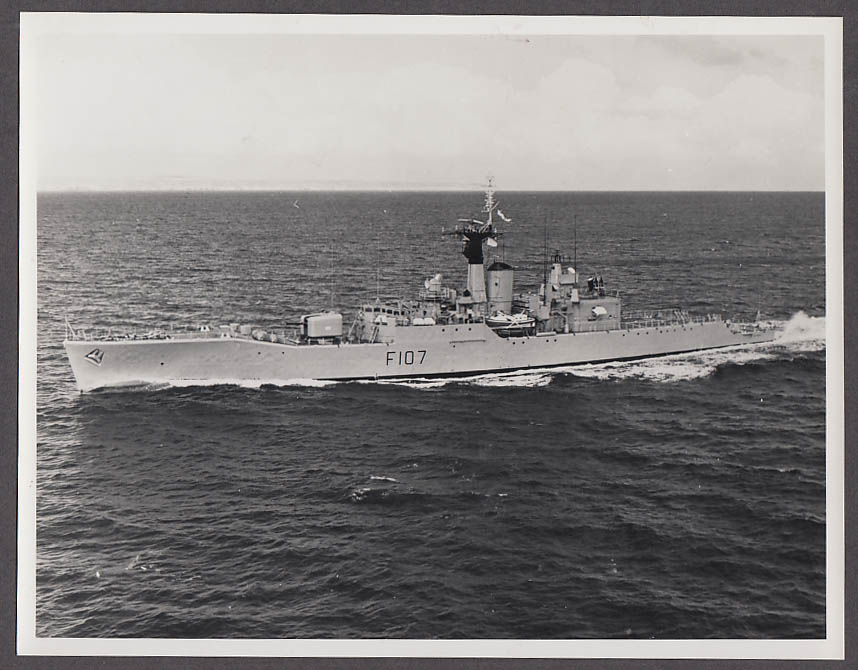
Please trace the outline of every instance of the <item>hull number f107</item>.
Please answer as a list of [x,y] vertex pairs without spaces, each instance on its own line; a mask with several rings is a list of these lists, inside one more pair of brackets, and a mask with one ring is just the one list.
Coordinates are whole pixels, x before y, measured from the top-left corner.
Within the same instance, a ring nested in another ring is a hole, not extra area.
[[425,350],[408,350],[404,351],[387,351],[386,366],[395,365],[406,365],[423,364],[427,351]]

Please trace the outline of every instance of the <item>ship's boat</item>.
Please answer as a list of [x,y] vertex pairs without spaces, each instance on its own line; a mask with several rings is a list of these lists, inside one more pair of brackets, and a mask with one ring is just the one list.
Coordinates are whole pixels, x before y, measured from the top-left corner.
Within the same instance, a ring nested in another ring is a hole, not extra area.
[[144,334],[109,332],[95,333],[68,326],[64,344],[78,387],[84,391],[108,386],[229,381],[284,382],[296,379],[341,380],[451,376],[651,357],[696,350],[771,341],[777,333],[776,327],[757,318],[752,321],[725,320],[719,315],[692,315],[680,309],[654,314],[623,314],[620,292],[608,290],[601,276],[591,275],[582,281],[576,268],[566,266],[559,251],[546,261],[542,283],[537,293],[514,293],[515,269],[501,258],[484,267],[484,245],[496,250],[502,233],[496,228],[494,216],[509,225],[513,219],[499,212],[490,180],[480,218],[459,219],[459,226],[448,233],[461,241],[467,262],[466,286],[462,290],[444,285],[444,276],[437,274],[425,280],[416,300],[387,302],[378,299],[360,306],[347,330],[341,312],[325,311],[307,314],[291,325],[233,323],[184,330],[152,330]]
[[508,314],[499,310],[494,312],[491,316],[486,318],[486,325],[500,334],[510,335],[513,334],[522,334],[533,331],[536,326],[536,319],[524,312],[513,314]]

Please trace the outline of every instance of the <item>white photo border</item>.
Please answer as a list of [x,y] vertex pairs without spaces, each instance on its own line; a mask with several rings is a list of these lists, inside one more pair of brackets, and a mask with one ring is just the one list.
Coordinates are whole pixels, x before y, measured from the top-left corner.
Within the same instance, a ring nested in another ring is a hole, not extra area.
[[[844,659],[844,450],[843,139],[843,19],[836,17],[631,17],[375,15],[199,14],[27,12],[20,14],[19,297],[19,391],[17,653],[23,655],[85,656],[355,657],[517,658]],[[37,334],[36,267],[36,180],[33,81],[34,41],[41,34],[243,34],[482,35],[815,35],[824,37],[825,77],[826,342],[827,426],[826,477],[826,639],[816,640],[353,640],[303,639],[254,640],[42,638],[36,636],[35,615],[36,579],[36,349]]]

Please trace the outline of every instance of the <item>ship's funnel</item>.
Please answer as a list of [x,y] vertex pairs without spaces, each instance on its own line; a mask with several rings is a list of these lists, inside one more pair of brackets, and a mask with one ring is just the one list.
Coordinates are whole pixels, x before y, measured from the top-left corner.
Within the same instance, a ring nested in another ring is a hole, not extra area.
[[496,260],[488,269],[486,273],[486,281],[488,308],[488,314],[490,315],[498,311],[511,314],[512,308],[514,270],[511,265]]

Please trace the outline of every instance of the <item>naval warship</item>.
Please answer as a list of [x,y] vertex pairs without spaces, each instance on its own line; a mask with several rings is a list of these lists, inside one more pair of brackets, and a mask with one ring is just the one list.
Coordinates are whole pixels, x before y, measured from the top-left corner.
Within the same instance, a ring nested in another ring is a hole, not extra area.
[[620,293],[606,289],[602,276],[583,277],[556,252],[547,264],[537,293],[514,293],[514,267],[499,260],[484,266],[484,246],[497,247],[501,234],[497,221],[511,222],[499,208],[490,179],[480,217],[458,220],[455,230],[445,233],[461,240],[467,264],[467,282],[463,291],[446,285],[441,274],[426,279],[415,300],[375,301],[360,306],[347,330],[342,312],[322,311],[301,316],[292,326],[267,330],[248,324],[232,323],[183,332],[158,330],[143,334],[92,334],[67,324],[64,345],[79,390],[86,391],[106,387],[176,383],[286,383],[299,380],[380,380],[458,376],[655,357],[678,353],[772,341],[778,330],[772,323],[730,321],[719,315],[693,316],[683,310],[636,316],[623,314]]

